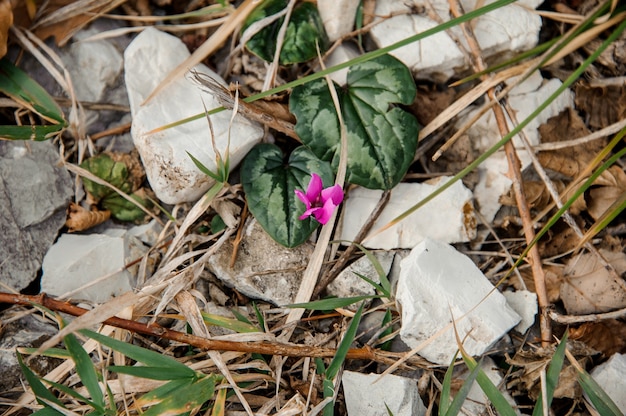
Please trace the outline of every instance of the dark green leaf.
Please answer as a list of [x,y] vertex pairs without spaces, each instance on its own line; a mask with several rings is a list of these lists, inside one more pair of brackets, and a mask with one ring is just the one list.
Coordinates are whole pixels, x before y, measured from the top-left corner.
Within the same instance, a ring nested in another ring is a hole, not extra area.
[[305,210],[305,206],[295,195],[294,190],[299,189],[305,192],[313,172],[320,176],[325,187],[332,185],[334,178],[329,164],[318,159],[308,150],[303,147],[296,148],[291,154],[288,161],[284,162],[284,157],[280,148],[272,144],[261,144],[254,147],[244,159],[241,170],[242,182],[250,211],[268,234],[277,242],[287,247],[294,247],[306,241],[313,231],[318,227],[319,223],[310,217],[299,221],[299,217]]
[[[560,342],[553,356],[546,373],[546,389],[547,396],[545,400],[547,404],[546,408],[550,408],[554,393],[558,383],[559,378],[565,357],[566,342],[569,334],[566,332]],[[543,403],[544,399],[542,394],[540,394],[533,410],[533,416],[539,416],[543,414]]]
[[[465,380],[463,384],[459,390],[456,394],[452,402],[445,412],[445,416],[454,416],[458,415],[469,393],[473,383],[475,380],[480,370],[480,363],[470,373]],[[439,415],[442,415],[441,410]]]
[[109,370],[113,372],[126,374],[138,377],[156,380],[163,380],[186,379],[190,378],[190,374],[188,370],[183,370],[178,368],[166,367],[138,366],[109,366]]
[[[41,381],[39,377],[27,366],[24,363],[21,354],[16,353],[17,358],[20,366],[31,388],[37,399],[40,404],[44,405],[44,402],[40,400],[40,398],[56,404],[62,407],[62,403],[56,398],[54,394],[47,389]],[[54,414],[59,414],[58,412]]]
[[152,406],[142,414],[145,416],[159,416],[165,414],[180,414],[193,411],[198,408],[204,403],[210,400],[214,394],[215,386],[215,376],[211,375],[195,380],[189,385],[183,388],[176,389],[165,397],[157,404]]
[[[294,7],[285,35],[279,59],[280,64],[285,65],[303,62],[313,59],[317,56],[316,43],[322,53],[327,49],[329,42],[320,16],[316,6],[310,2],[302,2]],[[278,33],[284,21],[284,16],[267,26],[257,33],[246,43],[246,47],[253,53],[268,62],[273,62],[276,50]],[[243,27],[244,32],[250,25],[259,20],[277,13],[284,9],[287,5],[287,0],[266,0],[251,13]]]
[[[409,113],[393,105],[398,104],[410,105],[413,101],[416,91],[411,73],[405,65],[388,54],[378,58],[352,66],[348,73],[348,85],[343,89],[338,90],[340,105],[347,132],[348,159],[347,164],[347,181],[372,189],[391,189],[402,179],[413,160],[417,144],[418,126],[416,119]],[[318,80],[294,88],[290,100],[290,110],[297,118],[296,131],[302,140],[320,159],[329,161],[336,170],[339,162],[340,127],[326,80]]]
[[363,309],[362,303],[361,305],[355,314],[338,348],[336,353],[326,371],[325,376],[328,379],[334,379],[339,371],[352,344],[356,335],[360,321]]
[[578,373],[579,382],[589,399],[600,415],[605,416],[621,416],[623,415],[619,408],[608,395],[592,377],[586,372]]

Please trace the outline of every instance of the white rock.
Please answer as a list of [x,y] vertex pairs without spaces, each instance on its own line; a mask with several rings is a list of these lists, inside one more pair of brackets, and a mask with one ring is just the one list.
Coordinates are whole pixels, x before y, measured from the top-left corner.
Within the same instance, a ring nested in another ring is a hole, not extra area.
[[456,328],[467,352],[472,355],[480,355],[522,319],[508,305],[504,297],[488,280],[469,258],[455,250],[452,246],[428,238],[412,250],[411,254],[402,261],[396,297],[402,311],[402,323],[400,334],[403,341],[413,349],[429,341],[418,353],[430,361],[439,364],[449,364],[458,348],[451,323],[453,317],[457,320]]
[[623,414],[626,414],[626,389],[626,379],[624,376],[626,373],[626,355],[622,354],[616,353],[606,362],[598,366],[591,371],[591,375],[600,386],[609,396],[618,407]]
[[88,300],[101,303],[120,295],[134,288],[135,278],[130,270],[124,268],[125,264],[142,256],[146,250],[142,243],[134,237],[127,235],[124,230],[109,230],[104,234],[79,235],[69,234],[63,234],[47,253],[43,261],[42,270],[41,291],[54,296],[62,296],[86,285],[93,284],[70,295],[72,299]]
[[509,305],[522,319],[515,329],[522,334],[526,332],[534,323],[538,310],[537,296],[535,293],[525,290],[519,290],[517,291],[505,291],[503,293]]
[[356,12],[361,0],[317,0],[318,9],[328,37],[332,43],[344,35],[351,32],[355,24],[355,20]]
[[[516,4],[511,4],[472,20],[473,31],[485,57],[500,55],[508,56],[531,48],[536,45],[541,24],[541,17]],[[445,82],[451,77],[468,69],[469,65],[464,55],[448,32],[452,33],[467,49],[467,43],[459,27],[454,27],[390,52],[394,56],[404,62],[419,78],[432,80],[438,82]],[[437,22],[429,18],[427,10],[421,14],[401,14],[386,19],[387,15],[410,12],[412,7],[425,5],[423,2],[404,2],[393,0],[378,0],[376,4],[375,15],[381,16],[382,22],[372,27],[370,33],[375,43],[380,47],[385,47],[437,26]],[[430,3],[442,22],[450,20],[449,4],[444,0],[435,0]],[[466,13],[474,9],[474,2],[461,1]]]
[[[427,237],[450,243],[470,241],[476,234],[476,222],[472,200],[472,193],[459,181],[404,220],[385,231],[363,241],[365,247],[377,249],[412,248]],[[382,227],[426,197],[447,181],[450,177],[442,177],[423,183],[400,183],[392,191],[389,201],[373,227],[372,232]],[[382,194],[380,190],[370,190],[358,187],[352,190],[348,196],[345,209],[349,214],[344,217],[341,240],[353,240],[377,204]]]
[[[324,61],[326,68],[344,63],[359,56],[359,51],[352,44],[341,44],[326,57]],[[347,75],[349,68],[344,68],[329,75],[331,79],[340,85],[344,86],[347,82]]]
[[[380,279],[372,262],[364,255],[345,269],[328,285],[327,290],[328,294],[341,298],[352,297],[367,295],[374,295],[376,292],[373,286],[358,276],[362,275],[376,283],[380,283]],[[373,253],[380,264],[385,275],[389,273],[395,255],[393,252],[386,251]]]
[[[474,191],[475,197],[481,212],[487,222],[491,222],[500,208],[499,197],[510,190],[511,181],[507,175],[508,167],[504,151],[500,150],[494,154],[478,167],[479,181]],[[540,74],[536,73],[528,79],[511,91],[508,101],[515,113],[518,124],[534,111],[543,102],[560,87],[561,83],[558,79],[552,79],[544,82]],[[493,111],[488,111],[466,132],[478,152],[484,152],[497,143],[501,139]],[[567,89],[523,129],[531,145],[538,145],[540,140],[538,130],[539,126],[568,107],[573,106],[573,93]],[[518,151],[522,170],[531,163],[531,159],[523,147],[523,143],[519,137],[514,137],[513,142]],[[463,126],[478,110],[473,110],[457,123],[457,127]],[[506,117],[510,129],[514,128],[513,123]]]
[[[216,98],[200,90],[197,84],[184,77],[177,79],[148,103],[142,106],[143,102],[168,74],[172,70],[190,55],[185,46],[178,38],[149,27],[138,35],[125,51],[125,77],[133,119],[131,131],[135,145],[140,153],[148,179],[158,198],[167,204],[195,201],[212,185],[213,181],[197,169],[187,151],[199,160],[210,170],[216,171],[215,155],[206,118],[148,135],[151,130],[204,112],[203,102],[209,110],[220,106]],[[263,127],[238,115],[233,122],[230,134],[230,165],[233,169],[263,136]],[[226,156],[231,111],[223,111],[211,117],[217,146],[222,155]],[[223,84],[222,78],[207,67],[201,64],[192,68],[201,73],[208,74]]]
[[352,416],[373,415],[388,415],[389,411],[395,416],[421,416],[426,414],[426,409],[419,395],[416,380],[394,375],[386,375],[376,382],[381,375],[375,374],[363,374],[358,372],[344,371],[342,378],[342,382],[348,415]]

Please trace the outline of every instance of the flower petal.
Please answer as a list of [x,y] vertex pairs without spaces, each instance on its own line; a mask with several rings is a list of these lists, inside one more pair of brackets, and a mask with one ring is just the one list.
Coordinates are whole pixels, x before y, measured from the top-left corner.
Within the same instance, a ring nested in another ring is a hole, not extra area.
[[298,198],[305,204],[307,210],[308,209],[311,207],[311,202],[303,192],[299,190],[294,190],[295,193]]
[[344,197],[344,193],[342,189],[338,184],[333,186],[322,190],[321,195],[322,203],[325,204],[327,200],[331,199],[336,207],[342,202]]
[[311,173],[311,179],[307,188],[306,192],[306,196],[311,203],[314,203],[319,197],[321,193],[323,188],[323,184],[320,176],[315,173]]
[[313,214],[317,221],[321,223],[321,224],[325,224],[329,221],[332,216],[337,205],[333,203],[332,199],[328,198],[324,203],[323,207],[317,209]]

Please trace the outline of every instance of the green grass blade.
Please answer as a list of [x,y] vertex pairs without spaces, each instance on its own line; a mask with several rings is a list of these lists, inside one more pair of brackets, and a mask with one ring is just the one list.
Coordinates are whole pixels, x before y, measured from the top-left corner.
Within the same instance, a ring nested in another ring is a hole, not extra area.
[[218,315],[205,312],[201,312],[204,322],[210,325],[213,325],[232,330],[239,333],[247,333],[260,332],[258,328],[248,322],[244,322],[238,319],[233,319]]
[[80,394],[74,389],[63,384],[59,383],[49,380],[44,380],[59,391],[68,395],[78,400],[78,401],[88,405],[94,408],[96,412],[103,413],[105,408],[98,409],[97,405],[93,401],[86,397]]
[[136,366],[111,366],[107,368],[113,372],[131,375],[133,376],[155,380],[164,380],[187,379],[191,379],[189,371],[182,371],[181,369],[169,367]]
[[[390,308],[386,308],[385,314],[381,323],[381,327],[383,327],[391,322],[393,318],[392,313]],[[380,345],[380,349],[385,351],[389,351],[391,349],[392,339],[389,339]],[[393,332],[393,326],[389,326],[380,334],[379,339],[382,339],[388,336]]]
[[[562,338],[553,356],[547,371],[546,374],[546,389],[545,389],[547,397],[545,399],[546,407],[550,408],[555,391],[558,383],[559,377],[565,358],[565,352],[568,334],[566,332]],[[541,416],[543,413],[543,403],[544,399],[542,394],[540,394],[533,411],[533,416]]]
[[356,245],[359,250],[363,252],[366,256],[375,269],[379,278],[380,284],[382,287],[381,291],[385,297],[391,299],[391,285],[380,263],[373,253],[362,245],[357,243],[351,243]]
[[326,370],[325,377],[328,379],[334,379],[338,373],[354,340],[362,314],[363,309],[363,305],[361,305],[355,314],[340,344],[334,357]]
[[186,372],[190,378],[195,376],[196,372],[173,358],[165,355],[121,341],[105,336],[93,331],[87,330],[80,330],[82,334],[89,337],[114,350],[119,352],[132,359],[152,367],[159,367],[168,368],[178,373],[182,373]]
[[19,364],[26,379],[37,399],[40,404],[45,405],[40,399],[41,398],[54,403],[60,406],[63,404],[57,399],[55,395],[46,388],[39,378],[29,367],[24,364],[21,354],[16,353],[17,359]]
[[590,374],[585,371],[578,374],[579,383],[580,383],[583,390],[587,395],[589,399],[600,415],[605,416],[623,416],[623,414],[618,407],[608,395],[591,376]]
[[45,407],[31,414],[33,415],[30,416],[59,416],[59,415],[63,416],[63,413],[60,412],[54,409],[49,407]]
[[265,320],[263,315],[256,302],[252,302],[252,304],[259,326],[264,333],[265,331]]
[[380,292],[384,292],[384,288],[379,284],[370,279],[361,273],[353,272],[356,275],[361,279],[363,280],[372,286],[376,291]]
[[369,299],[380,298],[376,295],[363,295],[361,296],[342,298],[329,298],[311,302],[294,304],[286,305],[283,307],[292,308],[303,308],[313,310],[317,310],[326,311],[345,307],[363,300]]
[[9,126],[11,125],[0,126],[0,138],[12,140],[23,140],[44,141],[54,137],[63,130],[64,126],[59,124],[54,125],[38,126]]
[[186,152],[196,166],[201,172],[210,177],[216,181],[221,182],[223,182],[218,174],[213,172],[206,167],[203,163],[196,158],[190,153]]
[[[69,359],[72,357],[66,349],[58,348],[50,348],[46,350],[40,355],[48,357],[63,359]],[[35,354],[38,350],[38,348],[24,347],[19,347],[18,352],[25,354]]]
[[455,416],[460,413],[460,411],[480,370],[480,365],[477,365],[470,373],[457,393],[451,403],[444,416]]
[[451,391],[452,375],[454,368],[454,364],[456,360],[458,355],[458,350],[454,356],[444,376],[440,397],[438,411],[438,415],[441,416],[446,415],[450,407],[451,403]]
[[77,373],[90,395],[95,409],[100,412],[104,412],[105,404],[104,396],[98,381],[98,375],[89,355],[84,349],[74,334],[69,334],[63,338],[66,346],[74,362]]

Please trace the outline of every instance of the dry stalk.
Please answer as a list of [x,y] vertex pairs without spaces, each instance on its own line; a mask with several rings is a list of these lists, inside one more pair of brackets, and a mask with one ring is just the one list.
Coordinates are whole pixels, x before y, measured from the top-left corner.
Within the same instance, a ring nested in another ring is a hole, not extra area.
[[[155,323],[147,324],[114,316],[103,321],[102,324],[127,330],[135,333],[152,336],[179,342],[208,351],[227,351],[296,357],[310,357],[331,358],[336,355],[337,349],[277,342],[243,342],[209,339],[168,329]],[[90,311],[67,302],[57,300],[44,294],[34,295],[15,294],[0,292],[0,303],[29,306],[40,305],[53,311],[65,313],[75,316],[81,316]],[[368,347],[350,349],[347,354],[348,359],[370,360],[386,364],[392,364],[404,354],[378,350]],[[431,366],[427,361],[415,356],[409,363],[423,368]]]
[[[509,177],[512,181],[512,185],[526,240],[528,245],[534,240],[535,234],[531,214],[523,190],[519,159],[513,143],[510,139],[505,143],[504,148],[509,168]],[[548,315],[550,304],[548,299],[544,273],[537,245],[533,245],[530,250],[527,257],[532,269],[540,311],[540,316],[539,320],[542,346],[547,347],[552,341],[550,320]],[[464,33],[474,59],[473,65],[477,71],[483,71],[486,67],[482,58],[480,47],[469,24],[463,23],[460,26]],[[499,131],[502,137],[506,136],[509,132],[507,122],[501,105],[493,105],[493,110]],[[461,5],[456,1],[450,1],[450,11],[456,17],[461,15]],[[490,88],[487,93],[491,102],[497,101],[495,88]]]

